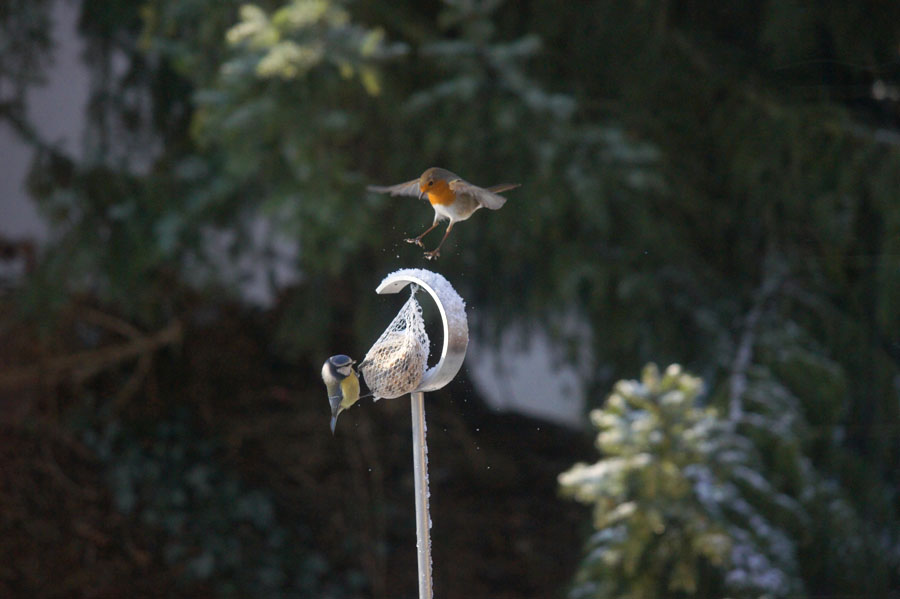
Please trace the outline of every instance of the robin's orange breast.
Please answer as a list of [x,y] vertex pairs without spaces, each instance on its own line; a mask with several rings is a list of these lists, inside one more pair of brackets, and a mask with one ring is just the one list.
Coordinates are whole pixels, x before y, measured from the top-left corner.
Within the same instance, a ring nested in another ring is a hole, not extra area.
[[455,191],[451,190],[447,182],[443,180],[435,180],[433,185],[427,188],[428,199],[431,204],[449,205],[453,204],[456,198]]

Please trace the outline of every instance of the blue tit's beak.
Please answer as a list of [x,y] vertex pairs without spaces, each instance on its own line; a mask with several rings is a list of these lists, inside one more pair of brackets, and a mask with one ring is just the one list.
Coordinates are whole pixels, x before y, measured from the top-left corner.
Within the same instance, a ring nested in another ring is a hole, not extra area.
[[330,426],[332,434],[334,435],[335,433],[337,419],[337,415],[333,415],[331,419]]

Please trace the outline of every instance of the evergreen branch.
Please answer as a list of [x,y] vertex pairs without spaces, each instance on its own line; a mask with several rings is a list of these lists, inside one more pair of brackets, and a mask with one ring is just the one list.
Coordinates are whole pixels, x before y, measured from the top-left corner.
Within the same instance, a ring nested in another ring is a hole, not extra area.
[[[871,129],[857,123],[833,123],[833,129],[857,139],[870,143],[889,146],[893,148],[900,148],[900,130],[884,128]],[[692,67],[706,76],[710,76],[713,70],[712,65],[703,52],[684,35],[677,31],[670,34],[675,47],[681,51]],[[748,101],[762,110],[769,116],[778,117],[784,113],[783,108],[776,103],[748,85],[738,83],[737,88]]]

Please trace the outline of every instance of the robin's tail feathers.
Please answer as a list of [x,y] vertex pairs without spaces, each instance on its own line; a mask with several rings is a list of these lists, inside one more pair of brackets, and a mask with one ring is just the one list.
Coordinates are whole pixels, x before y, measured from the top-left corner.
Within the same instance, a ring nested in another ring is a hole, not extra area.
[[500,184],[489,187],[487,190],[493,193],[500,193],[511,190],[517,188],[521,186],[521,184],[514,183],[516,184]]

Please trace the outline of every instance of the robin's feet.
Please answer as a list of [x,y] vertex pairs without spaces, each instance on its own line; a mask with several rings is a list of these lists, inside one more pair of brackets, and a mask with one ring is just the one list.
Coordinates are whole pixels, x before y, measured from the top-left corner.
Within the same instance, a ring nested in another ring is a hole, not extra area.
[[404,241],[408,243],[416,245],[424,248],[424,244],[422,242],[420,238],[408,238],[404,240]]
[[431,251],[424,252],[424,257],[428,260],[436,260],[440,256],[440,252],[439,248]]

